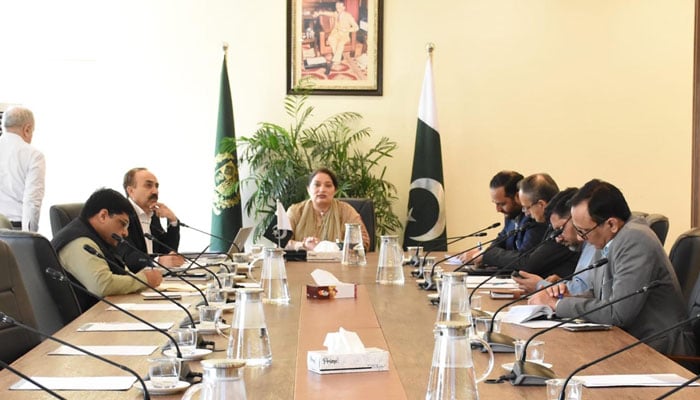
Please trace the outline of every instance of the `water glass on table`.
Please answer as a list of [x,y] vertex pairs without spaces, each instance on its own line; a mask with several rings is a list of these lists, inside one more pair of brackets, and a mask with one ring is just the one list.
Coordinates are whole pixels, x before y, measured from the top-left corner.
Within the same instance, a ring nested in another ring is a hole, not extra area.
[[181,328],[175,329],[169,332],[174,339],[177,343],[183,356],[190,355],[194,354],[196,349],[197,339],[197,330],[194,328]]
[[156,358],[148,360],[149,364],[149,377],[151,385],[155,388],[166,389],[175,387],[179,381],[181,361],[177,358]]
[[[558,379],[550,379],[545,382],[546,383],[547,399],[550,400],[559,400],[563,387],[565,379],[560,378]],[[572,378],[567,384],[564,399],[567,400],[581,400],[582,396],[582,388],[583,386],[581,381]]]
[[[527,347],[526,361],[533,362],[541,364],[544,362],[544,348],[545,342],[537,340],[532,340]],[[514,341],[515,356],[515,360],[518,361],[522,358],[522,352],[527,340],[519,340]]]

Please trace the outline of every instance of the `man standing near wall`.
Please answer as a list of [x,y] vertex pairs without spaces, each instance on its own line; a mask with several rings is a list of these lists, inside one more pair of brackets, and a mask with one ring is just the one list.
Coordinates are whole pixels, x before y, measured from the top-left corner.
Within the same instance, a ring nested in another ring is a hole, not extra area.
[[0,137],[0,214],[4,215],[11,221],[13,228],[28,231],[37,231],[41,207],[45,190],[45,159],[43,154],[31,145],[35,126],[33,113],[29,109],[22,107],[12,107],[3,114],[3,133]]

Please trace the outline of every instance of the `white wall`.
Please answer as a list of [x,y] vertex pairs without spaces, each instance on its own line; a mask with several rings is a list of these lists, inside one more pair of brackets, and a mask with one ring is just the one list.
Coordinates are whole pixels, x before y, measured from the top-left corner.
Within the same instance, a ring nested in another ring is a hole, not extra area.
[[[693,31],[693,0],[568,0],[464,0],[412,1],[385,0],[384,12],[384,93],[383,97],[313,96],[319,118],[338,111],[360,111],[374,131],[399,142],[400,147],[389,166],[388,177],[400,190],[395,212],[405,214],[415,134],[416,114],[427,41],[436,43],[435,70],[437,100],[443,147],[449,236],[500,220],[489,201],[486,183],[498,169],[516,169],[525,174],[547,171],[563,186],[579,186],[594,176],[620,185],[633,209],[664,213],[671,219],[670,241],[689,226]],[[120,189],[123,172],[134,166],[148,166],[161,181],[161,197],[187,224],[208,230],[222,41],[230,43],[229,62],[237,135],[249,135],[260,121],[286,122],[281,103],[285,92],[286,32],[286,0],[230,0],[14,1],[0,0],[3,62],[0,66],[0,103],[24,103],[35,111],[37,122],[34,144],[47,155],[47,192],[40,231],[50,237],[48,208],[51,204],[84,200],[101,185]],[[183,231],[183,249],[199,249],[209,240],[199,233]]]

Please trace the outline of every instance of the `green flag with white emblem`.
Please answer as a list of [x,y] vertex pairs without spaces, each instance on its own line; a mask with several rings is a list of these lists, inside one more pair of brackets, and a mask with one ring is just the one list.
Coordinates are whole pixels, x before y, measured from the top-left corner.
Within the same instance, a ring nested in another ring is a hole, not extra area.
[[241,199],[239,187],[238,160],[236,152],[221,152],[219,147],[223,138],[235,138],[235,133],[232,100],[227,68],[227,59],[225,50],[221,73],[217,129],[215,145],[215,170],[214,179],[215,183],[211,231],[213,236],[218,236],[226,241],[212,237],[210,251],[227,251],[237,232],[242,226],[242,216]]

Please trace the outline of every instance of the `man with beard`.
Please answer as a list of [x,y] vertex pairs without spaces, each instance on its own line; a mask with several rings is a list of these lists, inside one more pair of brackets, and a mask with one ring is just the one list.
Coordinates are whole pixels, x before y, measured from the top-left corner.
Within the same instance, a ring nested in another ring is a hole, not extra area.
[[[600,251],[596,250],[594,246],[578,237],[571,221],[571,213],[570,200],[577,193],[578,188],[567,188],[553,197],[545,209],[552,229],[562,231],[555,239],[560,245],[568,247],[571,251],[580,252],[575,271],[585,268],[602,257]],[[531,292],[561,279],[559,275],[553,274],[544,279],[539,275],[521,270],[519,273],[520,277],[513,277],[521,289]],[[591,293],[594,275],[599,270],[588,271],[575,276],[571,280],[566,282],[568,292],[576,296],[585,296]]]
[[[534,221],[523,212],[523,208],[518,196],[518,183],[523,179],[523,175],[514,171],[501,171],[492,178],[489,185],[491,198],[496,207],[496,211],[505,215],[504,227],[492,245],[504,250],[523,252],[535,246],[542,240],[546,226],[543,228],[533,223]],[[477,264],[482,262],[480,255],[482,250],[475,249],[460,256],[462,262],[472,261]],[[513,231],[525,226],[525,229],[514,234]]]
[[[144,253],[158,255],[158,262],[168,267],[183,265],[183,258],[172,253],[171,248],[177,250],[180,238],[179,225],[178,219],[172,210],[162,203],[158,202],[159,183],[155,175],[145,168],[133,168],[124,175],[123,186],[128,199],[133,207],[133,211],[129,216],[129,227],[127,240]],[[158,240],[166,245],[146,239],[143,233],[148,233]],[[167,218],[167,231],[162,227],[160,218]],[[124,252],[130,252],[126,248]]]

